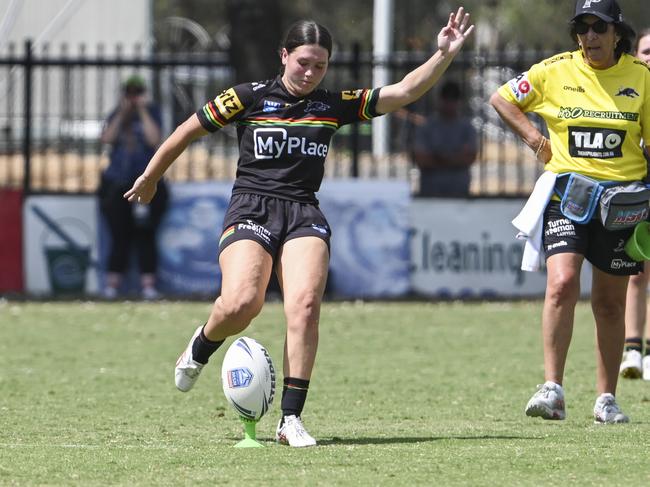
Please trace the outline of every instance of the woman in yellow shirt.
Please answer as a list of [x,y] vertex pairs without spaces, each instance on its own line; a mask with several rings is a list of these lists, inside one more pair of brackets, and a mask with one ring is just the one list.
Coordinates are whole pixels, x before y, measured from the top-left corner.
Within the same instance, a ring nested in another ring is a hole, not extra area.
[[[534,152],[547,171],[558,174],[575,173],[600,181],[628,182],[642,180],[646,175],[646,164],[640,140],[650,140],[650,71],[630,54],[634,32],[624,20],[617,0],[577,0],[571,24],[571,34],[578,47],[575,51],[559,54],[541,62],[504,85],[489,100],[501,117]],[[527,404],[525,411],[528,416],[560,420],[566,417],[563,383],[564,370],[573,327],[575,307],[580,294],[580,272],[585,257],[593,266],[591,302],[596,325],[597,385],[598,396],[594,408],[594,420],[599,423],[620,423],[629,421],[616,402],[615,395],[624,339],[625,300],[628,276],[639,273],[641,266],[622,250],[633,229],[610,231],[596,218],[580,223],[570,219],[560,210],[560,202],[552,198],[544,210],[542,241],[547,264],[547,284],[542,316],[545,381]],[[527,119],[525,112],[536,112],[547,122],[549,140]]]

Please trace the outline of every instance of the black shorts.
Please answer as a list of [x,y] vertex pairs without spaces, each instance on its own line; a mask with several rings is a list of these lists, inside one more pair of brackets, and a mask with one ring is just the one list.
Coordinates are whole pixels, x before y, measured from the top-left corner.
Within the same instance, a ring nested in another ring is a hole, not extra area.
[[586,224],[577,224],[568,219],[561,213],[559,201],[551,201],[546,208],[544,215],[544,223],[543,244],[546,258],[552,255],[563,253],[575,253],[583,255],[593,266],[608,274],[617,275],[634,275],[642,271],[642,263],[635,261],[627,255],[624,249],[625,244],[632,235],[634,228],[617,231],[609,231],[605,229],[599,219],[595,218]]
[[224,219],[223,231],[219,243],[219,253],[234,241],[245,240],[253,240],[261,244],[275,260],[282,245],[287,241],[298,237],[311,236],[317,237],[325,241],[329,250],[331,233],[328,222],[316,204],[301,203],[257,194],[244,193],[233,195]]

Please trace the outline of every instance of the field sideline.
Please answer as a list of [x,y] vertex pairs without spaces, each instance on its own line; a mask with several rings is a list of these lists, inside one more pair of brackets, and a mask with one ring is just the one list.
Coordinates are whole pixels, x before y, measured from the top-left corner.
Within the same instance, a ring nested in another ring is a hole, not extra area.
[[[650,382],[620,380],[617,400],[633,421],[628,425],[594,425],[591,414],[595,397],[594,331],[589,303],[579,303],[565,381],[568,420],[558,423],[526,418],[522,408],[543,378],[540,326],[541,302],[493,303],[328,303],[323,306],[319,354],[303,420],[321,446],[302,450],[275,445],[272,440],[279,413],[280,390],[269,414],[258,424],[258,436],[267,448],[243,450],[231,448],[243,436],[242,427],[221,393],[220,372],[225,347],[214,356],[194,390],[184,395],[173,386],[173,365],[196,326],[208,316],[209,303],[0,302],[0,486],[199,485],[257,486],[272,485],[376,486],[451,485],[650,485],[647,439],[650,435]],[[281,305],[269,303],[246,333],[267,347],[280,373],[284,328]]]

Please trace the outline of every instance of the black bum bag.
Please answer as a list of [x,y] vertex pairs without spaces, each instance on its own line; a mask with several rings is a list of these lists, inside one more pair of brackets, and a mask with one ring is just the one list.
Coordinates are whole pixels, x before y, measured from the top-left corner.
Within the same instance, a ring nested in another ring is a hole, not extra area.
[[647,220],[650,213],[650,188],[640,181],[627,182],[599,181],[577,173],[564,173],[557,176],[554,192],[561,198],[560,208],[564,216],[576,223],[585,224],[597,215],[600,219],[606,230],[615,231],[632,227],[642,221]]

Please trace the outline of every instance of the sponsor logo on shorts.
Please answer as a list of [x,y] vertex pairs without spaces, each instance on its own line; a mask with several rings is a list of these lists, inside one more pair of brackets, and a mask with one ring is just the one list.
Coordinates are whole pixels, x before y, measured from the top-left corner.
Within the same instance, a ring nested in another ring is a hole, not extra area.
[[621,259],[613,259],[611,262],[610,268],[614,270],[629,269],[635,268],[637,264],[636,262],[632,262]]
[[624,239],[619,239],[617,246],[613,249],[613,252],[617,253],[624,252],[625,250],[625,243],[626,243]]
[[545,232],[545,236],[549,236],[553,235],[558,237],[567,236],[575,236],[575,228],[572,222],[565,218],[559,218],[561,219],[550,221],[548,223]]
[[288,136],[286,129],[282,128],[256,128],[253,133],[254,143],[254,154],[257,159],[277,159],[287,155],[292,155],[296,153],[301,155],[325,157],[328,151],[328,146],[327,144],[310,141],[305,137]]
[[224,118],[229,119],[244,108],[236,93],[233,88],[224,91],[215,99],[215,103],[221,114]]
[[549,251],[559,247],[563,247],[568,245],[568,243],[564,240],[548,245],[547,247],[547,251]]
[[626,135],[626,131],[607,128],[569,126],[569,154],[574,157],[597,158],[604,159],[622,157],[622,146]]
[[328,228],[325,226],[324,225],[312,224],[311,227],[315,230],[322,234],[323,234],[327,235],[329,232]]
[[240,223],[236,225],[236,230],[240,231],[245,230],[251,231],[258,237],[268,244],[270,243],[271,239],[271,232],[262,226],[251,221],[252,220],[247,220],[246,223]]

